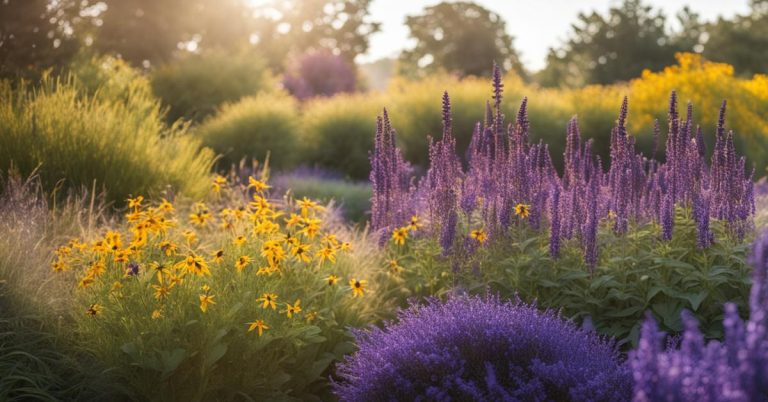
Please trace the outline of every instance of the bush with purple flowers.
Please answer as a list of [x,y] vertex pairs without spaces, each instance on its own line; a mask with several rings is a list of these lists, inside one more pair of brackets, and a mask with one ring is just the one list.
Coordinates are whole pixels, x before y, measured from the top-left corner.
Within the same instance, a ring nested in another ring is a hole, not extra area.
[[631,388],[631,378],[628,370],[619,360],[619,356],[613,344],[563,319],[553,311],[540,312],[535,306],[516,301],[501,302],[498,298],[456,296],[443,303],[433,300],[424,305],[416,305],[400,313],[398,322],[389,323],[385,328],[356,332],[359,351],[338,368],[342,383],[335,383],[335,391],[342,401],[467,400],[529,401],[554,400],[589,401],[628,401]]
[[328,52],[318,51],[303,55],[285,76],[283,82],[284,87],[293,95],[299,99],[305,99],[318,96],[331,96],[338,93],[353,92],[356,87],[356,72],[354,66],[341,57]]
[[[748,271],[744,258],[746,250],[744,239],[752,230],[755,209],[753,180],[744,158],[736,155],[733,134],[725,129],[725,102],[720,111],[711,158],[705,147],[703,130],[693,123],[693,106],[689,103],[684,117],[679,114],[677,94],[670,95],[666,136],[656,124],[655,149],[649,156],[638,152],[626,126],[629,102],[625,97],[611,135],[610,159],[604,162],[593,153],[592,140],[583,141],[576,117],[568,123],[562,174],[554,168],[547,144],[529,142],[530,125],[527,115],[527,98],[523,100],[513,122],[507,125],[501,105],[503,86],[498,68],[493,76],[493,102],[487,103],[485,121],[477,123],[466,158],[457,155],[449,94],[443,96],[443,131],[441,139],[429,141],[430,167],[418,181],[396,145],[395,133],[386,111],[379,121],[371,163],[371,180],[373,188],[371,224],[390,256],[390,266],[414,296],[442,295],[457,286],[479,294],[489,288],[504,295],[518,294],[526,300],[536,299],[543,307],[562,308],[566,316],[578,319],[591,317],[598,331],[635,344],[646,309],[653,311],[666,331],[679,332],[684,328],[679,312],[687,308],[695,313],[708,337],[722,337],[721,303],[731,301],[745,305]],[[655,158],[664,146],[664,160]]]
[[725,338],[723,342],[713,341],[706,343],[695,319],[689,314],[684,314],[685,332],[679,342],[673,342],[665,351],[662,347],[663,335],[659,330],[654,320],[650,318],[644,323],[639,348],[630,355],[635,383],[634,392],[634,402],[659,401],[704,402],[715,401],[734,402],[763,401],[768,400],[768,285],[766,278],[768,271],[768,232],[764,232],[755,242],[750,260],[754,268],[752,277],[753,281],[750,299],[750,316],[747,322],[742,321],[734,304],[728,303],[725,307]]

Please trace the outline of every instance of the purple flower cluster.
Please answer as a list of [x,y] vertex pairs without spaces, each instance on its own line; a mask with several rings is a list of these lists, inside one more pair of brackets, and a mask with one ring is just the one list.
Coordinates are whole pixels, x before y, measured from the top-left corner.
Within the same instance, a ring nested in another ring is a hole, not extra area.
[[284,87],[293,95],[299,99],[305,99],[318,96],[331,96],[338,93],[355,91],[356,81],[356,74],[354,66],[341,57],[325,51],[306,53],[284,77],[283,82]]
[[457,296],[444,303],[434,300],[423,306],[414,306],[400,313],[398,322],[356,333],[359,351],[338,367],[341,383],[334,384],[335,392],[341,401],[466,400],[530,401],[559,400],[582,401],[621,401],[629,399],[632,385],[629,369],[620,362],[614,344],[563,319],[552,311],[540,312],[533,306],[519,302],[501,302],[496,298]]
[[655,401],[708,402],[720,401],[731,402],[763,401],[768,400],[768,283],[765,276],[768,271],[768,232],[764,232],[755,242],[750,262],[754,269],[750,301],[750,319],[743,323],[734,304],[726,304],[725,309],[725,338],[722,343],[714,341],[706,343],[692,315],[686,312],[683,316],[685,331],[678,345],[670,345],[666,350],[662,348],[663,336],[651,317],[644,323],[638,348],[629,355],[634,378],[634,402]]
[[[636,150],[635,138],[628,133],[626,123],[629,110],[628,99],[624,97],[616,124],[611,133],[610,160],[607,172],[603,170],[602,161],[592,152],[592,142],[582,140],[578,122],[575,117],[568,123],[562,176],[557,174],[546,143],[529,143],[530,126],[527,114],[527,99],[523,99],[514,122],[506,126],[501,108],[503,88],[499,67],[495,65],[493,77],[493,103],[486,103],[485,121],[476,124],[466,156],[466,170],[456,155],[448,93],[443,96],[443,137],[437,141],[430,140],[430,164],[427,174],[414,186],[404,185],[407,168],[396,150],[381,151],[382,147],[394,147],[394,134],[377,132],[377,148],[372,158],[374,187],[374,207],[372,225],[374,229],[389,229],[406,224],[405,210],[429,217],[433,235],[438,237],[445,253],[450,252],[456,236],[458,217],[465,216],[465,221],[485,228],[490,239],[502,237],[513,225],[527,224],[534,229],[549,227],[551,255],[556,257],[564,240],[577,239],[582,248],[588,265],[594,267],[598,262],[597,232],[602,220],[608,220],[617,234],[626,233],[631,225],[657,221],[661,226],[661,238],[667,240],[672,239],[677,208],[691,208],[698,230],[698,246],[708,248],[714,241],[710,223],[713,218],[726,222],[735,237],[742,238],[750,227],[755,210],[753,177],[747,174],[745,158],[736,156],[732,132],[724,133],[725,102],[721,110],[714,151],[709,166],[706,160],[707,153],[701,128],[693,125],[693,106],[688,103],[685,118],[679,117],[677,96],[674,91],[670,97],[664,162],[655,159],[660,133],[658,122],[654,124],[654,152],[649,158]],[[382,175],[396,175],[397,179],[383,179]],[[515,207],[521,205],[527,206],[525,214]],[[384,165],[393,170],[382,171]]]
[[394,227],[400,226],[410,218],[413,212],[413,189],[411,185],[411,179],[412,169],[409,163],[405,161],[400,151],[395,145],[395,132],[391,125],[386,108],[382,117],[378,117],[374,149],[369,157],[372,167],[370,176],[373,192],[371,207],[371,225],[374,230],[379,230],[383,241]]

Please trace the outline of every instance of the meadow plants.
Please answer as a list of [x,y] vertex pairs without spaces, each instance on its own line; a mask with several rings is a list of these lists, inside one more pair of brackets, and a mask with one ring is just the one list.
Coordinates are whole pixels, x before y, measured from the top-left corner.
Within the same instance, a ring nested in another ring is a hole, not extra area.
[[[393,266],[405,268],[404,281],[416,293],[444,293],[451,286],[465,286],[480,292],[489,285],[538,297],[547,294],[567,303],[556,304],[550,299],[538,299],[547,307],[562,306],[566,312],[583,318],[596,312],[635,320],[617,325],[603,316],[595,317],[598,329],[623,339],[637,340],[641,311],[652,307],[672,330],[683,329],[675,319],[684,305],[698,311],[705,299],[712,303],[737,294],[744,286],[743,238],[750,232],[755,211],[753,182],[744,158],[736,155],[733,134],[725,129],[726,103],[722,103],[711,159],[705,147],[702,132],[693,123],[693,106],[689,103],[684,117],[679,114],[676,93],[670,97],[664,162],[656,159],[662,145],[660,129],[656,129],[656,147],[648,156],[638,152],[627,127],[628,101],[625,97],[611,135],[610,158],[606,163],[594,155],[592,141],[583,141],[576,117],[568,123],[562,174],[555,169],[547,145],[542,142],[531,144],[525,97],[512,124],[506,124],[502,106],[503,86],[498,67],[493,76],[493,104],[487,103],[484,121],[476,124],[466,158],[457,156],[449,94],[443,94],[442,138],[429,141],[429,169],[418,181],[398,148],[388,114],[380,117],[371,161],[373,190],[371,226],[378,232],[380,244],[388,243]],[[648,283],[646,291],[626,286],[634,279]],[[619,300],[616,304],[603,302],[606,296]],[[668,300],[658,300],[660,292],[672,297]],[[582,261],[573,258],[578,252]]]
[[151,399],[209,400],[237,398],[303,400],[329,394],[328,377],[332,363],[354,348],[346,327],[367,325],[387,315],[385,277],[373,270],[378,261],[376,250],[366,246],[365,235],[349,231],[331,220],[322,206],[306,198],[299,200],[269,198],[265,169],[259,178],[250,177],[244,186],[218,176],[212,180],[210,198],[198,201],[166,198],[153,202],[138,196],[129,200],[124,224],[104,228],[90,239],[74,239],[57,249],[51,268],[76,284],[73,314],[80,344],[108,366],[140,396]]

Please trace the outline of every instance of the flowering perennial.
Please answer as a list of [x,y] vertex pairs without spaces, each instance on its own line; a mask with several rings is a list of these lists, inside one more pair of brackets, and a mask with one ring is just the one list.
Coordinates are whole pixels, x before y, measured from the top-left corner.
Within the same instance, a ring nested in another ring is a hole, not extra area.
[[335,391],[342,401],[448,400],[496,400],[501,401],[536,400],[607,401],[629,400],[632,380],[626,366],[621,364],[613,344],[564,320],[552,311],[540,312],[534,306],[515,301],[502,302],[497,298],[460,296],[449,299],[445,304],[434,299],[423,306],[416,305],[400,313],[397,323],[356,333],[359,351],[337,368],[343,382],[335,384]]
[[694,318],[688,313],[683,315],[685,332],[678,345],[672,345],[665,351],[662,347],[663,337],[653,319],[649,318],[643,325],[639,347],[629,355],[634,377],[634,402],[667,400],[690,402],[726,401],[731,402],[762,401],[768,399],[768,286],[765,276],[768,271],[768,232],[764,232],[755,242],[750,262],[754,267],[752,288],[750,296],[750,319],[746,322],[742,321],[734,304],[725,304],[725,338],[722,343],[714,341],[706,343]]
[[[698,247],[707,248],[715,240],[710,228],[712,218],[725,222],[731,234],[741,240],[750,227],[755,210],[752,174],[747,174],[746,159],[735,154],[734,133],[725,130],[725,101],[721,108],[711,163],[706,162],[707,152],[701,128],[693,124],[693,105],[688,103],[684,119],[678,113],[678,101],[675,91],[670,97],[664,162],[656,159],[660,128],[655,124],[653,155],[644,155],[636,150],[635,138],[627,132],[628,99],[624,97],[616,124],[611,133],[610,159],[607,171],[592,149],[592,141],[583,141],[576,116],[568,123],[563,171],[561,175],[554,168],[547,144],[529,142],[530,125],[527,115],[527,98],[523,99],[515,120],[507,125],[500,106],[503,92],[500,71],[496,65],[493,77],[493,106],[487,102],[485,122],[476,124],[466,158],[466,169],[457,155],[451,125],[450,97],[446,91],[443,96],[443,138],[429,142],[429,169],[418,182],[412,178],[412,169],[396,146],[395,134],[386,111],[378,120],[375,148],[371,156],[373,192],[371,224],[384,241],[396,230],[407,227],[411,215],[428,217],[428,233],[437,238],[446,255],[460,250],[457,238],[467,239],[477,227],[485,228],[489,240],[501,238],[512,226],[527,225],[534,230],[549,227],[551,255],[556,258],[563,240],[577,239],[583,250],[586,262],[593,267],[598,263],[597,231],[601,221],[607,221],[618,235],[626,233],[632,224],[658,222],[661,227],[661,239],[668,240],[672,238],[677,207],[691,208],[698,228]],[[460,229],[457,222],[467,222],[470,227]]]

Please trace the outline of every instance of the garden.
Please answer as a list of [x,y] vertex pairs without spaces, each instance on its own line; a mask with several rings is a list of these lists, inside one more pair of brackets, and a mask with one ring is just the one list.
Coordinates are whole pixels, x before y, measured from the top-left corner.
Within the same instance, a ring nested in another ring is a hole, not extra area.
[[535,70],[521,57],[502,17],[509,10],[493,1],[425,3],[395,22],[411,32],[397,57],[366,62],[378,36],[391,34],[376,12],[382,0],[152,1],[7,0],[0,9],[0,401],[88,401],[768,401],[768,13],[766,0],[749,0],[743,12],[708,20],[686,7],[678,13],[679,26],[670,23],[657,2],[625,0],[594,11],[582,6],[564,41],[549,48],[545,66]]

